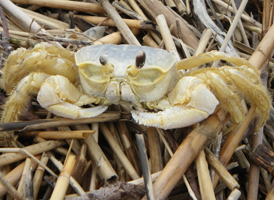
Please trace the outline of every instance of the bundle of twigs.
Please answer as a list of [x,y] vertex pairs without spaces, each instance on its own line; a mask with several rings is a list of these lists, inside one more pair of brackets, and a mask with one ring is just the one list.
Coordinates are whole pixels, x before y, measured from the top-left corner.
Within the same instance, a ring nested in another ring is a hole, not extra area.
[[[54,116],[43,109],[33,100],[31,105],[27,105],[21,121],[0,124],[1,137],[0,160],[0,197],[8,199],[151,199],[222,199],[274,199],[273,158],[274,127],[272,110],[267,124],[256,133],[252,126],[255,107],[250,107],[243,122],[239,127],[231,126],[227,123],[229,117],[225,110],[219,110],[198,125],[174,130],[162,130],[157,128],[140,126],[132,122],[127,107],[112,106],[110,111],[93,118],[72,120]],[[120,44],[142,45],[168,49],[178,60],[213,50],[224,51],[230,55],[244,57],[253,65],[262,71],[266,85],[271,93],[273,85],[273,63],[272,54],[274,47],[273,4],[270,0],[254,1],[188,0],[168,0],[164,2],[152,0],[123,0],[111,2],[107,0],[92,1],[46,0],[1,0],[0,4],[1,26],[1,67],[5,65],[5,60],[12,50],[21,47],[31,48],[37,43],[46,42],[75,51],[87,45]],[[2,111],[7,97],[3,90],[1,96]],[[213,67],[218,66],[219,62],[214,62]],[[3,89],[3,77],[0,85]]]

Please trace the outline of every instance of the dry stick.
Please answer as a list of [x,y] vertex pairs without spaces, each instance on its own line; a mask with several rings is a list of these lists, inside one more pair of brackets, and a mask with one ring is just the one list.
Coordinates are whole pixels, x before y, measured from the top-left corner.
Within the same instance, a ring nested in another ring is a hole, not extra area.
[[3,27],[2,38],[1,44],[7,53],[9,54],[13,51],[13,47],[10,46],[9,41],[10,40],[8,27],[7,20],[5,16],[4,12],[0,6],[0,12],[2,24]]
[[113,2],[112,3],[113,7],[114,7],[124,13],[131,18],[136,19],[142,20],[142,16],[140,16],[131,9],[127,4],[122,1],[118,2],[119,1],[115,1]]
[[206,0],[207,3],[210,9],[214,16],[218,26],[221,30],[223,33],[225,31],[223,26],[218,16],[217,15],[215,10],[210,0]]
[[[221,49],[220,47],[219,52],[225,52],[223,51],[227,48],[226,47],[230,40],[240,19],[241,15],[243,12],[245,8],[248,1],[249,0],[243,0],[241,3],[241,4],[237,12],[232,24],[231,25],[221,46]],[[217,67],[220,61],[217,61],[213,63],[212,67]]]
[[24,199],[22,194],[18,193],[18,191],[16,191],[16,190],[5,178],[2,172],[0,172],[0,181],[3,187],[4,186],[8,192],[13,198],[18,200],[22,200]]
[[102,123],[100,123],[100,129],[104,136],[108,142],[112,149],[115,153],[121,162],[122,162],[125,169],[129,175],[133,180],[139,178],[139,176],[134,168],[124,153],[119,145],[115,140],[111,134],[111,133],[106,125]]
[[266,200],[273,200],[274,198],[274,183],[272,183],[271,189],[268,193],[265,199]]
[[[66,149],[63,147],[57,147],[59,148],[55,148],[54,151],[62,155],[66,156],[67,154],[67,149]],[[38,137],[36,136],[34,139],[34,143],[39,143],[47,141],[48,140],[42,139],[44,138]]]
[[25,149],[23,148],[4,148],[0,149],[1,152],[17,152],[19,155],[19,153],[23,153],[30,157],[42,166],[43,166],[43,168],[47,170],[52,176],[57,177],[58,177],[52,170],[38,160],[38,159]]
[[17,189],[17,190],[20,195],[23,195],[23,186],[26,174],[30,167],[31,163],[31,159],[29,158],[27,158],[25,162],[25,164],[21,178],[20,183],[19,181],[19,185]]
[[194,54],[194,56],[198,56],[199,54],[204,53],[205,50],[209,40],[210,40],[211,36],[212,33],[210,29],[205,29],[202,34],[201,38],[200,38],[198,46]]
[[[55,19],[52,18],[38,13],[33,11],[27,10],[29,9],[19,8],[29,16],[34,19],[35,19],[36,22],[48,28],[49,29],[68,29],[69,27],[70,26],[66,23],[59,20]],[[80,30],[76,28],[76,30],[80,32]]]
[[[152,13],[155,17],[158,15],[162,14],[164,15],[166,20],[169,27],[173,25],[174,24],[175,26],[175,22],[177,18],[178,17],[174,17],[173,13],[165,6],[159,1],[149,0],[138,0],[141,4],[146,10],[146,7],[154,13]],[[197,38],[191,30],[180,20],[179,22],[182,35],[183,38],[181,38],[186,44],[194,49],[196,49],[198,45],[198,40]],[[172,31],[175,36],[178,33],[176,25]]]
[[130,161],[134,167],[136,171],[139,175],[141,174],[140,163],[139,164],[138,154],[137,154],[135,146],[134,147],[133,142],[127,127],[125,122],[117,122],[117,126],[121,141],[123,145],[124,149],[125,152]]
[[[246,129],[251,121],[255,110],[255,106],[252,106],[248,112],[244,121],[236,133],[230,135],[232,136],[228,137],[223,146],[220,153],[220,162],[225,166],[227,165],[244,134]],[[273,33],[274,35],[274,26],[272,25],[271,27],[254,52],[250,58],[249,61],[252,65],[258,69],[261,69],[269,58],[273,50],[274,46]],[[213,181],[214,186],[216,186],[218,182],[218,177],[215,176],[214,183]]]
[[253,153],[251,159],[251,161],[255,163],[259,166],[268,171],[269,173],[274,174],[274,167],[272,163],[274,163],[274,152],[272,151],[268,148],[262,144],[261,144],[257,146],[257,147]]
[[[252,24],[253,24],[258,27],[262,27],[262,24],[261,24],[257,21],[249,16],[245,14],[243,14],[242,13],[241,18],[244,20]],[[223,7],[231,12],[235,14],[233,8],[226,3],[220,0],[211,0],[214,2]]]
[[[164,144],[166,149],[168,152],[171,158],[174,155],[173,152],[174,151],[176,151],[178,148],[177,142],[175,145],[177,147],[173,147],[176,149],[174,150],[173,148],[173,151],[172,150],[168,143],[166,138],[164,136],[163,130],[157,128],[157,131],[160,137]],[[183,175],[183,179],[188,191],[190,196],[193,200],[197,200],[197,196],[198,197],[196,193],[191,189],[193,188],[194,190],[196,187],[194,188],[192,184],[192,187],[190,185],[185,175]],[[200,194],[199,195],[200,197]]]
[[61,172],[57,181],[54,189],[50,199],[53,200],[63,200],[67,189],[69,185],[69,180],[72,172],[74,168],[74,166],[76,162],[76,156],[71,154],[68,158]]
[[15,3],[22,4],[26,4],[37,5],[45,7],[58,8],[68,10],[72,10],[90,13],[105,13],[105,10],[99,4],[93,3],[80,2],[66,1],[67,2],[61,1],[56,1],[42,0],[36,1],[38,0],[11,0]]
[[265,187],[267,194],[271,189],[271,180],[270,182],[271,176],[269,176],[269,174],[265,169],[261,168],[260,168],[261,176],[262,176]]
[[[243,26],[241,19],[240,18],[238,23],[239,23],[240,30],[243,38],[244,44],[248,46],[249,48],[250,46],[250,45],[246,35],[246,33]],[[231,1],[234,11],[234,13],[237,13],[237,8],[234,0]]]
[[147,20],[147,18],[143,12],[142,8],[141,10],[140,8],[136,2],[135,0],[128,0],[129,3],[136,13],[140,15],[142,18]]
[[[242,124],[239,128],[235,134],[233,133],[227,138],[221,150],[220,155],[220,162],[225,166],[227,165],[235,151],[245,132],[247,128],[253,117],[253,114],[255,110],[255,108],[253,105],[249,110]],[[213,181],[213,185],[215,188],[218,182],[219,178],[216,174]]]
[[[34,199],[36,199],[37,198],[40,187],[43,177],[45,169],[40,165],[39,165],[36,170],[33,178],[33,187]],[[41,160],[39,161],[45,165],[47,165],[48,159],[49,159],[47,155],[46,156],[45,151],[42,155]]]
[[139,42],[128,27],[124,22],[120,16],[117,12],[112,6],[109,2],[108,0],[99,0],[100,3],[108,14],[111,19],[112,19],[123,36],[128,43],[129,44],[138,46],[142,46],[141,45]]
[[202,199],[207,200],[212,200],[216,199],[214,194],[214,190],[212,186],[209,172],[208,168],[208,164],[205,157],[205,153],[204,150],[201,150],[196,159],[197,175],[199,183],[201,195]]
[[[165,45],[167,50],[171,52],[176,58],[178,60],[180,60],[180,58],[179,56],[176,48],[172,37],[165,20],[165,16],[163,15],[159,15],[156,17],[156,21],[158,25],[162,36],[164,40]],[[185,184],[186,184],[189,191],[189,194],[190,192],[192,197],[193,195],[193,198],[197,198],[194,196],[196,195],[191,193],[193,193],[191,187],[190,187],[186,178],[182,173]],[[169,151],[171,156],[173,155],[172,151],[171,150]],[[165,141],[164,138],[161,139],[164,141]],[[168,147],[170,146],[166,145],[168,149]],[[145,199],[146,197],[142,198]],[[162,134],[159,135],[162,136]],[[167,144],[165,142],[163,143]]]
[[[92,171],[91,178],[90,182],[89,191],[95,190],[96,188],[96,184],[97,176],[96,178],[97,173],[97,169],[93,163],[92,164]],[[92,130],[96,131],[95,132],[95,134],[93,134],[93,136],[96,142],[98,143],[99,131],[99,123],[92,123]]]
[[176,47],[174,43],[170,32],[166,22],[165,16],[161,14],[156,17],[157,26],[158,25],[165,45],[167,50],[173,55],[174,55],[177,60],[179,61],[180,59],[180,57],[177,51]]
[[[226,36],[226,33],[222,31],[221,30],[210,17],[206,9],[206,6],[204,1],[202,0],[193,0],[194,11],[195,13],[199,18],[205,27],[211,29],[213,35],[217,34],[216,38],[216,42],[221,46],[222,45],[224,41],[224,37]],[[226,47],[226,52],[234,56],[236,56],[238,55],[236,51],[231,42],[230,41]]]
[[[85,173],[85,170],[84,170],[87,164],[86,156],[87,146],[86,144],[83,144],[81,148],[79,153],[76,158],[76,163],[73,171],[71,175],[71,176],[75,178],[75,180],[79,183],[81,183],[83,178],[83,174]],[[73,191],[71,187],[70,187],[67,192],[67,194],[71,193]]]
[[[81,147],[81,145],[78,140],[68,139],[66,139],[67,144],[71,146],[70,147],[68,151],[70,151],[71,147],[72,148],[74,153],[77,155],[78,155]],[[65,131],[70,132],[71,130],[69,126],[60,126],[62,127],[58,127],[56,128],[60,131]]]
[[101,39],[95,41],[94,44],[94,45],[107,44],[118,44],[122,43],[123,39],[123,38],[120,32],[118,31],[113,33],[112,33],[102,38],[99,38]]
[[69,119],[59,118],[40,120],[32,121],[20,122],[4,123],[0,124],[0,131],[10,131],[14,130],[27,131],[37,130],[55,127],[61,126],[65,126],[79,124],[83,124],[97,122],[102,122],[118,120],[120,117],[120,113],[118,112],[113,112],[109,113],[103,113],[97,116],[92,118],[76,119]]
[[[155,200],[155,197],[153,189],[152,180],[148,164],[147,151],[146,151],[144,138],[142,134],[136,134],[136,141],[139,153],[141,165],[144,181],[147,194],[147,198],[150,200]],[[153,162],[152,164],[154,164]]]
[[94,132],[93,130],[89,130],[87,131],[42,131],[37,133],[36,136],[46,139],[86,139],[89,135],[90,134],[94,134]]
[[32,172],[30,168],[26,173],[25,178],[23,189],[23,193],[25,198],[25,200],[34,200],[33,186],[32,177]]
[[175,8],[176,6],[175,2],[172,0],[166,0],[164,1],[167,6],[171,8]]
[[[248,183],[247,198],[247,199],[252,200],[256,200],[258,196],[258,192],[260,175],[260,167],[254,163],[251,163],[250,166]],[[261,128],[256,134],[254,129],[254,133],[252,136],[252,151],[254,151],[259,144],[262,144],[263,136],[263,128]],[[258,116],[255,121],[255,125],[258,120],[259,120]]]
[[263,2],[263,12],[262,27],[262,35],[263,37],[268,30],[270,25],[270,21],[273,21],[271,20],[270,20],[271,4],[272,4],[271,0],[267,0]]
[[230,173],[227,170],[219,161],[208,148],[205,148],[206,156],[207,160],[209,164],[219,176],[220,176],[222,180],[227,186],[230,190],[232,190],[236,188],[239,188],[240,186]]
[[200,150],[212,140],[218,133],[222,127],[226,117],[226,113],[221,110],[212,115],[204,121],[192,131],[180,145],[177,150],[167,164],[158,178],[154,184],[154,188],[156,199],[165,199],[169,194],[178,182],[184,173],[196,157]]
[[88,135],[90,136],[85,140],[85,142],[87,145],[89,154],[90,154],[92,160],[93,166],[95,166],[100,176],[110,184],[113,184],[117,182],[118,178],[118,176],[108,160],[100,147],[95,139],[92,135]]
[[[73,177],[69,177],[69,180],[70,184],[79,196],[80,195],[84,195],[85,193],[81,186],[79,184]],[[62,171],[63,167],[64,167],[62,163],[54,157],[54,155],[50,152],[46,152],[47,155],[51,161],[57,168],[60,171]]]
[[[148,21],[132,19],[122,19],[125,24],[130,28],[134,28],[148,30],[155,30],[155,26],[152,22]],[[81,15],[77,15],[75,16],[83,19],[89,22],[97,25],[99,24],[102,26],[116,26],[115,22],[113,20],[106,17],[88,16]]]
[[159,136],[156,129],[153,127],[148,127],[147,130],[147,135],[149,150],[150,158],[151,164],[152,162],[151,169],[151,173],[154,173],[162,170],[163,168],[162,151],[161,153],[160,141]]
[[145,46],[151,46],[149,47],[159,48],[158,44],[148,35],[146,35],[142,38],[143,40],[143,42]]
[[227,200],[238,200],[239,199],[241,195],[241,191],[236,188],[234,189],[233,189],[229,196],[228,195]]
[[[41,153],[45,151],[48,151],[52,149],[56,148],[65,144],[64,141],[60,141],[56,140],[57,141],[50,141],[44,142],[37,144],[31,145],[21,149],[24,150],[28,152],[33,155],[36,155]],[[1,163],[0,161],[0,166],[4,166],[23,159],[27,157],[28,157],[28,155],[24,153],[20,152],[18,153],[10,153],[2,154],[0,157]],[[3,150],[8,151],[12,151],[15,149],[13,148],[3,148],[5,149],[0,149],[1,152],[3,152]]]
[[[15,168],[7,174],[6,173],[5,178],[11,185],[15,186],[19,181],[22,174],[24,168],[25,162],[23,162],[20,164]],[[0,186],[0,197],[3,197],[7,192],[6,188],[1,185]],[[38,163],[33,160],[32,159],[31,166],[32,170],[34,170],[36,168],[37,164]],[[40,156],[36,156],[36,158],[40,159]]]
[[176,5],[176,7],[180,15],[182,15],[186,13],[187,12],[185,4],[184,5],[183,1],[179,0],[174,0],[174,1]]
[[[135,0],[128,0],[128,1],[131,6],[135,11],[137,13],[141,16],[143,20],[148,20],[148,19],[145,14],[144,15],[142,8],[141,10],[138,4],[137,4]],[[150,34],[159,45],[161,41],[161,40],[155,32],[151,31],[149,31]]]
[[9,0],[4,0],[6,1],[0,1],[0,5],[5,11],[8,17],[18,26],[23,30],[27,32],[30,32],[28,31],[35,33],[48,34],[44,29],[39,26],[41,25],[39,25],[29,17],[19,8],[15,5]]

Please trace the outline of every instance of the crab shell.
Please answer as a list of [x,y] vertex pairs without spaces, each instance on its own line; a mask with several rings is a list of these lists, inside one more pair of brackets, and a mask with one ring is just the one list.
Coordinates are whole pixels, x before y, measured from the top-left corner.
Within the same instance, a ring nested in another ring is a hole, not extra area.
[[[165,50],[150,48],[152,47],[143,47],[124,45],[110,45],[96,45],[83,48],[77,52],[75,56],[76,64],[79,68],[79,75],[82,87],[87,94],[94,97],[101,97],[106,99],[110,104],[119,103],[122,101],[128,101],[132,103],[152,101],[157,101],[174,88],[178,80],[175,57]],[[146,58],[144,65],[139,70],[136,64],[136,55],[141,51],[145,52]],[[99,62],[103,54],[106,63],[104,66]]]

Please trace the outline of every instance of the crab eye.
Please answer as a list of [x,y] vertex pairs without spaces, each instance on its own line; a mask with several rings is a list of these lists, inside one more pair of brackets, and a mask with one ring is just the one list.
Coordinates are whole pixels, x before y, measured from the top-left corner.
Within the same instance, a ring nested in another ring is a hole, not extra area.
[[138,69],[139,67],[139,69],[143,67],[145,63],[146,55],[144,51],[139,51],[136,56],[135,64]]
[[108,54],[104,54],[99,57],[99,61],[102,65],[106,65],[108,62]]

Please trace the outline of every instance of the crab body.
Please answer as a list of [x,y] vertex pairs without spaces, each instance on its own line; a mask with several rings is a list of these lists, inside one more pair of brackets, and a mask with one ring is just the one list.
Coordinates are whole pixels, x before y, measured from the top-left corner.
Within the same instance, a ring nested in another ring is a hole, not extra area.
[[[75,60],[72,52],[45,43],[41,43],[31,50],[19,49],[9,56],[4,72],[7,92],[11,94],[2,118],[2,123],[17,120],[29,94],[37,95],[37,99],[42,107],[59,116],[71,118],[80,118],[93,117],[103,112],[112,104],[128,104],[134,107],[140,107],[150,110],[150,112],[132,110],[132,116],[134,120],[144,125],[168,129],[188,126],[203,120],[213,113],[217,105],[221,104],[230,114],[234,122],[240,123],[244,116],[241,100],[247,98],[259,108],[257,114],[262,113],[263,116],[260,125],[264,123],[267,117],[266,113],[270,108],[270,102],[266,90],[261,84],[258,70],[254,69],[247,61],[240,59],[234,59],[224,54],[216,53],[210,53],[177,62],[174,56],[167,51],[148,47],[142,47],[127,45],[97,45],[84,47],[75,54]],[[213,69],[208,68],[191,71],[181,76],[177,69],[190,68],[218,59],[224,59],[242,67],[225,67]],[[245,91],[249,87],[254,87],[254,92]],[[84,105],[93,105],[89,107],[82,108]],[[29,69],[29,75],[24,69]]]

